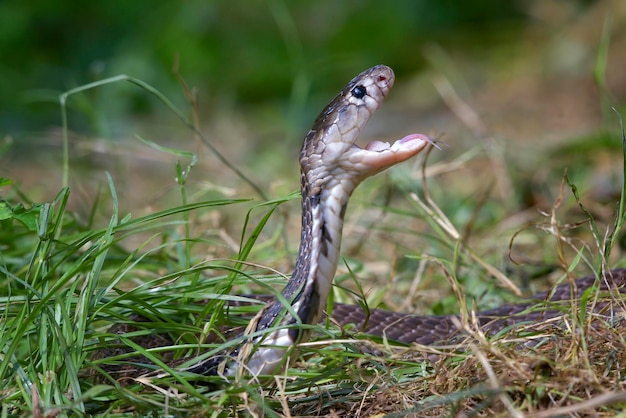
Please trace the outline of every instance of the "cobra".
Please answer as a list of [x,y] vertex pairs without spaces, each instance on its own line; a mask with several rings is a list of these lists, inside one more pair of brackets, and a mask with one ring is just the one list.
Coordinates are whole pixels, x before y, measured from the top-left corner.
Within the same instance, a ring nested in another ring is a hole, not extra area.
[[[300,153],[302,208],[302,227],[300,247],[294,271],[280,298],[266,305],[250,323],[245,332],[248,342],[223,355],[199,362],[186,370],[196,373],[208,375],[220,374],[228,376],[243,373],[254,376],[275,374],[284,365],[289,354],[293,354],[297,345],[307,340],[309,332],[307,325],[318,323],[326,305],[339,259],[344,215],[351,194],[364,179],[418,154],[434,141],[424,134],[411,134],[391,144],[375,141],[362,148],[355,144],[357,138],[372,115],[380,106],[394,84],[394,73],[388,66],[378,65],[359,74],[325,107],[306,136]],[[358,306],[337,304],[333,310],[333,318],[341,325],[352,323],[369,334],[384,335],[391,340],[428,345],[445,340],[458,331],[454,316],[416,316],[374,309],[368,317]],[[525,312],[533,302],[515,304],[476,314],[479,324],[486,330],[497,330],[515,323],[553,317],[561,313],[557,311]],[[569,283],[556,288],[553,292],[535,295],[533,299],[565,300],[572,297]],[[590,276],[576,282],[579,292],[597,282],[607,288],[609,282]],[[617,270],[610,275],[621,284],[626,281],[624,270]]]
[[[375,141],[362,148],[356,145],[356,140],[373,113],[378,109],[394,84],[395,77],[391,67],[378,65],[359,74],[325,107],[306,136],[299,157],[301,172],[302,218],[301,242],[294,271],[280,298],[268,304],[251,322],[246,331],[247,335],[256,335],[242,348],[229,353],[220,368],[215,359],[194,366],[189,370],[204,374],[224,373],[232,376],[244,363],[247,373],[255,376],[275,373],[277,368],[284,364],[286,352],[307,339],[309,332],[303,325],[317,323],[327,302],[337,267],[341,243],[344,216],[350,195],[364,179],[419,153],[433,140],[422,134],[409,135],[392,144]],[[287,301],[291,307],[284,306]]]
[[[255,341],[254,346],[262,342],[263,346],[256,348],[246,365],[252,375],[273,373],[285,358],[282,347],[288,348],[308,338],[308,332],[301,327],[294,327],[296,323],[309,324],[317,323],[327,302],[333,279],[336,272],[342,237],[343,220],[349,198],[357,186],[366,178],[415,155],[425,148],[431,141],[427,136],[419,134],[410,135],[391,144],[374,141],[362,149],[354,143],[371,116],[381,105],[394,83],[394,73],[388,66],[378,65],[363,72],[353,79],[348,84],[324,109],[305,138],[300,154],[302,207],[302,225],[301,242],[294,272],[282,294],[285,300],[291,303],[291,310],[285,313],[281,320],[281,328]],[[276,300],[260,313],[258,323],[252,328],[257,332],[273,326],[285,308],[280,300]]]

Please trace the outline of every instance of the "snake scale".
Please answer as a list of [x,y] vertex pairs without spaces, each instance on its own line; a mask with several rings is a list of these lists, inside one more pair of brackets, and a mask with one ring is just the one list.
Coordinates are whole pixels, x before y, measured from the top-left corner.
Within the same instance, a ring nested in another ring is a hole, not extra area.
[[[338,263],[344,216],[350,195],[364,179],[417,154],[434,141],[422,134],[409,135],[391,144],[375,141],[361,148],[354,143],[370,117],[381,105],[394,83],[394,73],[388,66],[378,65],[363,72],[353,79],[324,109],[305,138],[300,154],[302,207],[302,222],[301,243],[294,271],[281,297],[271,300],[251,321],[244,333],[244,343],[228,349],[219,355],[195,363],[184,370],[203,375],[224,375],[247,374],[253,376],[275,374],[284,366],[286,358],[293,354],[298,344],[306,341],[309,336],[307,324],[317,323],[322,318]],[[360,306],[335,304],[332,310],[332,320],[343,327],[350,324],[368,334],[385,337],[402,343],[428,345],[446,341],[459,332],[459,316],[419,316],[374,309],[367,313]],[[563,313],[560,308],[535,310],[530,309],[538,300],[565,301],[580,297],[582,292],[595,284],[604,289],[614,288],[622,292],[626,281],[626,269],[609,271],[600,278],[590,276],[560,285],[550,292],[537,294],[525,302],[476,313],[477,322],[486,332],[494,332],[518,323],[531,323],[555,317]],[[123,327],[116,327],[111,333],[122,333],[127,330]],[[598,304],[596,310],[606,308],[606,304]],[[166,339],[160,345],[168,344]]]

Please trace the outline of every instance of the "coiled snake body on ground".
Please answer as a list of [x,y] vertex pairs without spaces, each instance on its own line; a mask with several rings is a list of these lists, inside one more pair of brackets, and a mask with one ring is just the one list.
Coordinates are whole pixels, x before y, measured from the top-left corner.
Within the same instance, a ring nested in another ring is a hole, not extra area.
[[[318,323],[326,305],[339,258],[343,219],[350,195],[362,180],[419,153],[432,141],[426,135],[412,134],[391,144],[374,141],[362,148],[355,145],[355,141],[372,114],[382,103],[394,82],[394,73],[389,67],[377,65],[356,76],[324,109],[305,138],[300,155],[302,203],[302,224],[301,243],[295,269],[281,297],[267,304],[251,322],[244,333],[249,336],[246,343],[217,357],[201,361],[186,369],[195,373],[231,375],[241,372],[254,376],[272,374],[285,364],[285,359],[294,347],[308,338],[307,324]],[[405,343],[428,345],[449,339],[458,329],[454,316],[416,316],[374,309],[368,315],[358,306],[335,304],[331,317],[340,325],[352,324],[366,333]],[[531,322],[560,315],[560,310],[526,311],[534,302],[511,305],[476,314],[479,325],[486,330],[494,331],[519,322]],[[626,270],[615,270],[598,279],[591,276],[580,279],[574,285],[566,282],[549,293],[534,295],[533,300],[565,300],[580,296],[580,292],[596,283],[601,287],[622,286],[626,281]]]

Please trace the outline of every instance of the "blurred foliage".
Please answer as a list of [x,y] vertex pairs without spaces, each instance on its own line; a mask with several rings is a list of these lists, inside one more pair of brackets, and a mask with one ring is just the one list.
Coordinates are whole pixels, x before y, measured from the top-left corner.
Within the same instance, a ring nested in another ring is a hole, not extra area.
[[[288,99],[291,106],[302,107],[313,98],[311,106],[318,107],[337,86],[360,70],[378,63],[391,64],[399,73],[418,70],[423,64],[421,48],[425,42],[435,42],[469,48],[480,48],[491,39],[500,39],[515,31],[526,18],[520,3],[485,0],[428,2],[424,0],[382,2],[375,0],[336,2],[331,0],[292,2],[281,0],[253,0],[237,2],[222,0],[196,0],[155,2],[146,0],[94,2],[80,2],[73,0],[45,0],[26,2],[11,0],[0,3],[0,55],[4,58],[0,64],[0,132],[18,137],[59,123],[58,94],[75,86],[123,73],[136,77],[156,86],[166,94],[183,97],[172,68],[178,59],[181,73],[190,85],[199,87],[200,97],[237,105]],[[144,93],[130,88],[93,93],[101,111],[132,117],[152,114],[155,106]]]

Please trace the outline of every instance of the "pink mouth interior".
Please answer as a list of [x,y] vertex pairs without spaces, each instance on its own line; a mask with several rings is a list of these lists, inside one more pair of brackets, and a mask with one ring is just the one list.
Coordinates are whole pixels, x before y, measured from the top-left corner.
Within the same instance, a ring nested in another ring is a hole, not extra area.
[[426,135],[422,134],[411,134],[404,137],[396,142],[392,145],[386,142],[377,141],[373,141],[367,144],[363,149],[370,151],[382,151],[394,148],[393,145],[400,144],[405,144],[409,142],[414,141],[426,142],[438,148],[439,148],[436,144],[434,139]]

